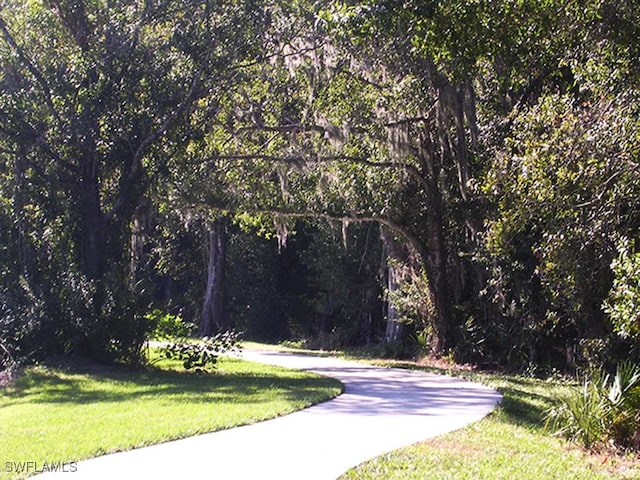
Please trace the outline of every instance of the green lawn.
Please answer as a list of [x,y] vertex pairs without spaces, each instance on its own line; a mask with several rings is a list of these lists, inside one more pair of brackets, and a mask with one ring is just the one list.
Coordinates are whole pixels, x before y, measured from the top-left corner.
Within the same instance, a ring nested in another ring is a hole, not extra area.
[[[222,359],[217,373],[206,375],[186,373],[170,362],[162,361],[152,370],[137,371],[100,367],[66,369],[37,367],[28,369],[11,388],[0,390],[0,478],[16,478],[20,476],[6,473],[6,461],[70,461],[248,423],[290,412],[336,395],[342,389],[337,381],[301,372],[265,366],[229,358]],[[546,381],[513,376],[463,372],[464,376],[499,389],[504,394],[504,402],[489,417],[464,429],[381,456],[346,473],[343,479],[599,479],[640,479],[639,459],[589,454],[546,432],[543,427],[544,411],[553,404],[553,397],[566,386],[555,380]],[[387,365],[419,368],[411,363],[383,362]],[[430,368],[439,373],[461,374],[453,371]]]
[[20,478],[15,473],[9,474],[7,462],[53,462],[72,461],[254,422],[291,412],[338,395],[342,387],[338,381],[303,372],[256,364],[224,357],[215,373],[205,375],[184,372],[174,363],[164,360],[149,370],[127,370],[122,368],[89,366],[69,368],[32,367],[26,370],[10,388],[0,389],[0,478]]
[[[548,381],[505,375],[498,375],[464,372],[464,376],[498,389],[504,396],[503,402],[493,413],[483,420],[464,429],[415,445],[386,454],[363,464],[345,474],[341,479],[421,479],[475,480],[480,479],[557,480],[580,479],[640,479],[640,465],[637,457],[619,457],[609,454],[590,454],[551,435],[544,428],[544,412],[553,402],[556,394],[567,387],[557,379]],[[457,374],[461,373],[431,368],[430,371]],[[417,368],[414,364],[395,364],[404,367]]]

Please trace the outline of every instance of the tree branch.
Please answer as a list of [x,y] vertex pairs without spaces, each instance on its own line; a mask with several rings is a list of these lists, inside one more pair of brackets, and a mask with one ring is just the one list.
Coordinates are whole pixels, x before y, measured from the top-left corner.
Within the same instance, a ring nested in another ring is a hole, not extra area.
[[242,211],[258,215],[263,214],[273,216],[279,216],[292,219],[316,218],[339,222],[362,223],[374,222],[385,226],[394,232],[405,238],[408,243],[423,260],[426,261],[428,252],[425,246],[417,234],[416,234],[407,227],[389,217],[364,214],[342,212],[312,211],[296,211],[274,208],[238,209],[231,208],[226,205],[216,205],[209,203],[202,203],[197,205],[192,205],[193,208],[202,207],[207,209],[211,209],[230,216]]
[[375,168],[392,169],[399,169],[404,171],[417,181],[425,190],[428,190],[428,183],[420,170],[417,166],[401,162],[379,162],[370,160],[366,157],[342,155],[308,157],[298,156],[285,156],[281,157],[273,155],[259,154],[233,154],[231,155],[218,155],[198,162],[214,163],[217,160],[248,161],[263,160],[273,162],[281,162],[296,165],[312,163],[351,162]]
[[52,96],[50,87],[43,75],[25,53],[15,40],[9,31],[8,27],[3,18],[0,15],[0,30],[6,42],[16,53],[18,57],[27,69],[33,76],[42,89],[44,94],[46,104],[51,113],[57,121],[61,124],[63,123],[54,106],[52,100]]
[[163,124],[141,141],[136,150],[133,157],[130,168],[121,187],[116,201],[112,209],[109,211],[108,216],[112,218],[118,215],[121,210],[125,207],[126,201],[130,186],[136,181],[142,170],[142,157],[152,143],[165,134],[175,119],[179,117],[185,111],[192,101],[195,93],[200,83],[201,72],[199,70],[194,77],[190,86],[189,90],[175,110],[168,115]]
[[575,208],[584,208],[593,206],[602,201],[602,199],[607,191],[608,191],[611,184],[615,179],[623,173],[623,171],[617,171],[610,176],[601,186],[602,189],[595,199],[575,205]]
[[[25,118],[12,118],[4,112],[0,112],[0,119],[3,124],[19,123],[16,126],[16,132],[7,129],[0,126],[0,132],[16,144],[22,146],[27,149],[31,149],[35,145],[40,146],[47,155],[58,164],[65,168],[69,173],[73,173],[77,170],[73,164],[64,159],[57,153],[53,149],[45,139],[45,133],[39,133]],[[27,134],[32,143],[26,144],[20,141],[20,132]]]

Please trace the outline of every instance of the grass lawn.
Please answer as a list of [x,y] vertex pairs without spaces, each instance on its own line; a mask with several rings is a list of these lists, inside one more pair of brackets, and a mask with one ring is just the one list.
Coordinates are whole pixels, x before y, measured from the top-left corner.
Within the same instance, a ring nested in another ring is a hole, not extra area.
[[184,372],[177,363],[163,360],[146,370],[128,370],[121,368],[90,365],[69,367],[29,367],[10,387],[0,388],[0,478],[20,478],[6,462],[55,462],[72,461],[250,423],[285,414],[338,395],[342,387],[338,381],[309,373],[256,364],[232,358],[222,358],[215,373],[202,375]]
[[[557,480],[618,479],[640,479],[640,459],[636,457],[621,457],[603,454],[590,454],[574,446],[570,446],[565,440],[554,437],[544,430],[544,412],[553,402],[556,394],[567,387],[557,380],[546,381],[513,376],[464,372],[463,376],[498,389],[504,396],[502,404],[491,414],[483,420],[458,431],[380,456],[349,471],[341,479],[348,479],[429,479],[472,480],[480,479]],[[443,369],[424,368],[438,373],[461,374]],[[384,362],[389,365],[419,368],[414,364],[396,364]]]

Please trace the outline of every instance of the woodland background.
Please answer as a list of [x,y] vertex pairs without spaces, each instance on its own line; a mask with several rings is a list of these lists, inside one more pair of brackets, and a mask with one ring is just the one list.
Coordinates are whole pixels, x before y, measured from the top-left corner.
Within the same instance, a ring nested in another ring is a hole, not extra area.
[[159,319],[180,317],[206,336],[232,327],[257,340],[301,340],[322,348],[374,346],[387,355],[435,354],[485,366],[542,372],[640,358],[640,331],[640,116],[640,22],[636,0],[281,1],[277,0],[1,0],[0,9],[0,356],[5,364],[57,354],[82,354],[101,361],[138,362],[146,339]]

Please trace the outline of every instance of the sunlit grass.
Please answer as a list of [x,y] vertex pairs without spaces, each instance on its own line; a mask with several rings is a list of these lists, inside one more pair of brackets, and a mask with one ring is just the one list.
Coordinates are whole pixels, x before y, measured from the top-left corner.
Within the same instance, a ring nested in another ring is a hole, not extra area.
[[[515,376],[451,371],[429,368],[433,372],[460,375],[496,388],[503,394],[503,402],[495,411],[483,420],[458,431],[380,456],[347,472],[341,479],[445,479],[449,480],[494,479],[517,479],[521,480],[558,479],[590,480],[605,479],[640,479],[640,467],[634,457],[621,457],[611,454],[592,454],[551,435],[545,428],[545,412],[553,404],[558,393],[565,389],[566,385],[558,379],[542,380]],[[414,363],[393,363],[394,366],[418,368]]]
[[232,358],[223,358],[214,374],[186,373],[176,364],[163,359],[148,370],[132,370],[91,366],[68,368],[33,367],[26,370],[11,387],[0,389],[0,478],[15,478],[20,476],[6,473],[6,462],[51,462],[72,461],[250,423],[285,414],[338,395],[342,388],[338,381],[308,373],[252,363]]
[[[463,377],[495,388],[503,394],[503,401],[488,417],[463,429],[377,457],[345,473],[341,480],[432,479],[451,480],[492,479],[521,479],[525,480],[554,479],[594,480],[603,479],[640,479],[640,458],[636,455],[618,455],[611,452],[592,453],[555,436],[545,428],[545,413],[572,384],[561,378],[552,378],[545,380],[513,375],[477,372],[445,361],[429,362],[430,367],[415,362],[380,359],[375,356],[375,350],[364,350],[331,353],[348,359],[387,367],[408,368]],[[309,353],[290,344],[283,346],[266,346],[257,344],[253,347]],[[315,354],[324,355],[329,353],[316,350]]]

